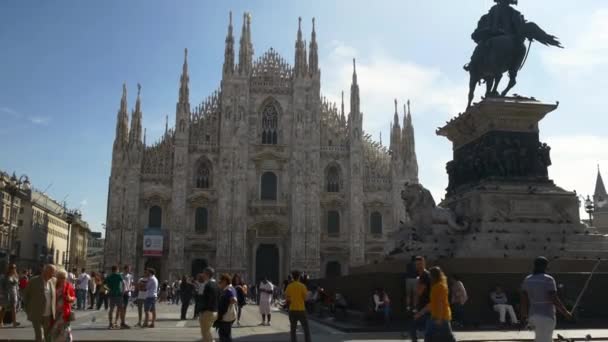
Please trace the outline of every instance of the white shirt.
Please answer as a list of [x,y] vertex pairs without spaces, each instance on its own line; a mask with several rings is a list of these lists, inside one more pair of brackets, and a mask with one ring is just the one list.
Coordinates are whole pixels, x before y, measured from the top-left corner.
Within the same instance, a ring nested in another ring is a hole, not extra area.
[[158,279],[153,275],[151,275],[148,279],[147,283],[146,284],[147,294],[146,298],[157,298],[158,288]]
[[78,278],[78,280],[77,289],[82,290],[88,291],[89,285],[90,276],[86,273],[82,273]]
[[70,272],[69,271],[67,278],[68,282],[72,284],[72,285],[76,285],[75,284],[76,277],[74,273]]
[[[274,285],[269,281],[265,284],[263,282],[259,284],[259,288],[260,298],[260,302],[270,303],[272,301],[272,297],[273,297],[272,293],[274,289]],[[260,290],[264,290],[271,291],[271,293],[268,293]]]
[[130,273],[123,273],[123,289],[124,293],[130,294],[132,288],[133,280],[133,275]]
[[52,284],[51,280],[44,282],[43,278],[44,286],[45,306],[43,314],[43,317],[48,317],[52,315],[52,306],[51,308],[52,302]]
[[[139,287],[138,288],[138,299],[142,299],[142,300],[147,298],[147,291],[141,290],[140,291]],[[138,285],[143,282],[144,283],[148,282],[146,278],[140,278],[138,282]]]

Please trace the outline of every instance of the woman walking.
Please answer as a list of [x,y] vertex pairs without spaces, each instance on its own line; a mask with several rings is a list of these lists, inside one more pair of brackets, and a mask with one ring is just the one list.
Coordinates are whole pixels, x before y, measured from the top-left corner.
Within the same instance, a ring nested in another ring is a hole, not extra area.
[[235,274],[232,280],[232,284],[236,291],[237,303],[237,315],[236,326],[239,327],[240,325],[240,321],[242,312],[242,308],[246,305],[247,287],[243,282],[239,274]]
[[221,342],[232,342],[231,332],[232,324],[236,320],[237,312],[237,296],[235,288],[231,284],[230,274],[221,274],[219,281],[219,286],[221,290],[220,298],[218,304],[218,312],[215,324],[218,330],[218,334]]
[[70,283],[66,281],[67,277],[67,272],[64,270],[58,270],[56,276],[56,319],[51,324],[51,331],[52,341],[59,342],[71,342],[72,338],[70,322],[74,320],[72,313],[72,304],[75,300],[75,292],[74,288]]
[[17,327],[21,324],[16,321],[16,311],[19,298],[19,279],[16,266],[15,264],[10,264],[6,274],[2,280],[0,280],[0,291],[2,291],[0,298],[4,297],[3,303],[0,303],[0,327],[3,327],[4,318],[6,314],[10,315],[13,327]]
[[448,298],[448,289],[447,278],[439,267],[434,267],[429,270],[431,283],[430,302],[421,311],[416,314],[417,319],[427,312],[430,312],[430,320],[427,321],[425,336],[425,342],[439,341],[446,342],[454,342],[456,341],[452,332],[450,321],[451,321],[451,311]]

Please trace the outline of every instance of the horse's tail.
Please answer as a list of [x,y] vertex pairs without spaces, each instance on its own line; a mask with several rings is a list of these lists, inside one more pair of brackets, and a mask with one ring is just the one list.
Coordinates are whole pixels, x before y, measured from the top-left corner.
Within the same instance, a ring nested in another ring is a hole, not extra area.
[[526,22],[523,27],[523,32],[524,37],[530,40],[535,40],[547,46],[553,46],[563,48],[559,39],[555,36],[551,35],[547,33],[536,24],[533,22]]

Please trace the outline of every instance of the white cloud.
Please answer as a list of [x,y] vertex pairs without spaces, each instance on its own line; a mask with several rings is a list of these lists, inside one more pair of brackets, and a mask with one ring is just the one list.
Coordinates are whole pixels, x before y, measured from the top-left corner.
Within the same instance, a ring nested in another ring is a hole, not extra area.
[[582,195],[593,194],[597,172],[597,165],[603,166],[605,171],[608,167],[608,150],[602,147],[608,146],[608,137],[604,137],[588,135],[576,135],[574,136],[563,136],[547,137],[547,142],[551,147],[552,165],[549,169],[551,177],[558,186],[570,191],[575,190]]
[[31,116],[33,117],[29,117],[28,119],[31,123],[39,125],[45,125],[49,123],[51,118],[39,116]]
[[466,80],[455,82],[447,78],[439,68],[421,65],[407,60],[403,61],[378,51],[374,51],[368,54],[363,54],[355,49],[340,42],[335,41],[330,44],[331,48],[329,54],[322,59],[321,64],[323,75],[323,94],[331,100],[339,103],[341,90],[345,91],[345,103],[348,112],[349,93],[352,77],[352,57],[358,58],[356,65],[361,97],[361,109],[364,113],[364,128],[372,131],[381,129],[387,130],[394,112],[394,106],[393,101],[396,97],[399,101],[399,112],[402,113],[402,105],[408,98],[412,100],[413,112],[417,113],[424,112],[441,113],[446,118],[462,110],[465,106]]
[[565,50],[549,49],[543,49],[542,59],[544,63],[550,71],[557,74],[586,75],[597,71],[597,67],[603,67],[608,66],[608,60],[606,56],[608,53],[608,8],[598,10],[589,17],[578,20],[576,25],[568,25],[572,30],[567,38],[570,44],[566,44]]
[[21,114],[14,110],[10,108],[6,107],[0,107],[0,112],[3,113],[10,115],[8,116],[16,117],[20,117],[21,115]]

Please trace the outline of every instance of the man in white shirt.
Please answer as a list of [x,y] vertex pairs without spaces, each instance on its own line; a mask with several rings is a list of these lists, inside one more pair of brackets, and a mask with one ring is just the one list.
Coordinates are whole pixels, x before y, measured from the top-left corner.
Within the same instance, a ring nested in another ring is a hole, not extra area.
[[[148,280],[146,284],[146,298],[144,304],[144,309],[145,315],[144,322],[143,326],[153,328],[156,320],[156,314],[155,305],[157,297],[158,291],[158,280],[155,276],[155,270],[152,268],[148,268],[144,273],[144,275]],[[149,320],[151,312],[151,323],[148,325]]]
[[89,286],[90,276],[85,272],[85,268],[82,268],[79,276],[76,282],[77,282],[76,286],[77,308],[78,310],[82,310],[86,309],[86,300],[88,292]]
[[[130,271],[130,266],[125,265],[123,269],[123,304],[122,309],[120,313],[122,323],[123,322],[125,322],[126,312],[127,308],[133,288],[133,276]],[[125,323],[120,326],[124,329],[130,327]],[[119,318],[117,314],[116,320]]]

